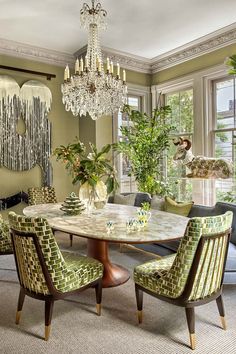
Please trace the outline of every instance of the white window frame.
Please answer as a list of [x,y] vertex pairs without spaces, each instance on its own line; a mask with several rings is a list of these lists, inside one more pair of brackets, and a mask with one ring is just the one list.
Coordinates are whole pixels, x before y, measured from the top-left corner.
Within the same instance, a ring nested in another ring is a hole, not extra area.
[[[170,80],[161,84],[151,86],[152,98],[152,109],[156,108],[160,99],[160,95],[193,87],[193,110],[194,122],[193,145],[193,153],[196,155],[213,156],[214,152],[214,135],[212,132],[214,131],[213,110],[213,102],[212,81],[223,77],[227,76],[227,68],[222,64],[210,68],[195,72],[190,75],[183,76],[173,80]],[[215,201],[213,196],[214,180],[203,180],[198,182],[196,188],[202,191],[196,198],[196,204],[213,205]]]

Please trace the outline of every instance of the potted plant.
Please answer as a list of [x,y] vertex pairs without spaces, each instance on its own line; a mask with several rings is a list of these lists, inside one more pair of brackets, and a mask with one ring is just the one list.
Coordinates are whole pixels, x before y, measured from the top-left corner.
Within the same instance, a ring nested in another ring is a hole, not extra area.
[[171,110],[169,106],[165,106],[155,109],[151,116],[136,110],[132,110],[129,105],[125,105],[123,110],[128,116],[130,124],[127,126],[121,126],[120,128],[123,140],[114,145],[116,151],[125,155],[129,160],[131,164],[131,168],[130,175],[134,176],[137,182],[139,191],[147,192],[153,195],[154,194],[164,195],[169,193],[168,184],[163,179],[161,172],[161,163],[164,151],[169,148],[169,135],[172,130],[173,132],[173,126],[167,122],[166,117],[170,114]]
[[62,145],[55,149],[54,154],[56,158],[64,163],[65,167],[72,176],[73,180],[72,181],[73,184],[80,183],[80,188],[79,195],[82,200],[87,200],[90,204],[95,201],[95,206],[101,207],[103,202],[107,199],[107,194],[109,194],[117,189],[118,185],[115,168],[111,164],[107,156],[111,149],[111,144],[105,145],[99,152],[94,144],[90,143],[91,152],[87,153],[85,145],[77,138],[76,143],[71,143],[66,146]]

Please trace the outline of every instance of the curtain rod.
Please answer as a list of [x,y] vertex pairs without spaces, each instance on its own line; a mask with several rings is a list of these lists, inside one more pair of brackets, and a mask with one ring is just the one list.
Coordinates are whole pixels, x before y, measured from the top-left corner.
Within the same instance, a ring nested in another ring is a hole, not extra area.
[[15,71],[22,72],[35,75],[44,76],[48,79],[46,80],[51,80],[51,78],[56,78],[56,76],[57,75],[48,73],[36,71],[25,69],[13,67],[10,66],[0,65],[0,69],[10,70]]

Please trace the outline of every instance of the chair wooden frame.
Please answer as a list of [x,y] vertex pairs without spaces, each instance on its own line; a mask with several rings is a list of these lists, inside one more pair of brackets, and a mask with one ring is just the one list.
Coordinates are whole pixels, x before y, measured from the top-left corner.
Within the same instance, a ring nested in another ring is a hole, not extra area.
[[[198,244],[194,259],[192,264],[190,270],[184,290],[182,294],[177,298],[171,298],[156,294],[149,290],[135,283],[135,290],[137,306],[138,314],[138,322],[142,324],[143,296],[143,292],[144,292],[152,296],[177,306],[185,307],[186,316],[189,332],[191,348],[195,349],[196,345],[195,328],[195,307],[206,304],[214,300],[216,300],[217,305],[220,316],[222,327],[226,331],[225,311],[222,296],[222,289],[223,279],[230,237],[231,235],[231,230],[226,230],[228,231],[222,233],[211,235],[202,236]],[[206,298],[190,301],[188,300],[191,294],[197,273],[199,263],[205,244],[209,239],[214,240],[219,239],[222,237],[227,237],[227,245],[225,250],[224,261],[222,271],[221,283],[219,290],[209,296],[205,297]]]
[[[25,297],[25,295],[45,302],[45,340],[47,341],[49,338],[51,326],[52,315],[54,302],[57,300],[63,299],[67,297],[81,292],[91,287],[95,288],[96,300],[96,309],[99,316],[101,315],[102,286],[102,278],[100,278],[95,281],[76,290],[71,291],[63,293],[57,290],[54,286],[49,272],[36,234],[28,232],[20,232],[12,228],[11,229],[11,235],[16,266],[18,277],[20,284],[20,291],[18,301],[16,316],[16,324],[19,324],[20,319]],[[16,254],[15,243],[15,237],[18,236],[32,238],[36,249],[37,254],[42,270],[49,292],[50,293],[46,295],[30,291],[22,284],[20,275],[18,262]]]

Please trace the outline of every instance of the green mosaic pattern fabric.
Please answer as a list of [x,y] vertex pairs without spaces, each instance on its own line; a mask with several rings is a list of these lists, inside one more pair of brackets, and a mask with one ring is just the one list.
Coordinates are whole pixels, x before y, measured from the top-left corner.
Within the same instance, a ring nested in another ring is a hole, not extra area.
[[[96,260],[86,257],[80,257],[66,253],[62,254],[57,244],[51,229],[45,219],[41,218],[33,218],[16,215],[17,214],[10,212],[9,217],[10,227],[19,231],[35,233],[38,238],[47,267],[53,283],[56,289],[62,293],[78,289],[102,277],[103,275],[103,265]],[[17,236],[15,241],[17,261],[19,266],[20,280],[25,287],[30,290],[38,293],[49,294],[49,293],[37,255],[35,247],[32,239],[27,237]]]
[[165,256],[160,259],[152,260],[145,263],[136,267],[134,271],[135,282],[144,287],[150,290],[153,290],[153,286],[156,282],[158,279],[167,274],[171,267],[175,258],[175,254],[173,255]]
[[1,214],[0,217],[0,253],[8,253],[13,252],[12,246],[11,239],[9,231],[9,226],[6,221],[3,220]]
[[223,269],[226,249],[227,247],[227,241],[226,237],[221,237],[220,239],[210,240],[205,243],[201,259],[200,260],[198,269],[192,291],[189,300],[195,300],[203,298],[210,295],[220,289],[221,281],[223,274]]
[[[160,261],[156,260],[137,266],[134,270],[134,282],[157,294],[172,298],[176,298],[180,296],[184,290],[187,279],[195,254],[199,241],[202,235],[209,235],[223,232],[227,230],[231,227],[233,214],[229,211],[223,215],[202,218],[198,217],[190,219],[176,255],[172,258],[163,257]],[[215,242],[211,240],[206,245],[200,261],[198,274],[194,284],[192,293],[189,300],[195,300],[209,295],[219,288],[221,279],[225,245],[225,240],[222,240],[219,249],[214,246]],[[157,272],[155,273],[154,267],[157,267]],[[208,262],[204,261],[208,257]],[[221,268],[221,273],[218,272]]]
[[53,203],[57,203],[57,201],[55,193],[55,189],[52,187],[46,187],[38,188],[34,187],[36,188],[29,188],[28,190],[29,200],[29,204],[32,205],[40,204]]

